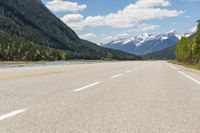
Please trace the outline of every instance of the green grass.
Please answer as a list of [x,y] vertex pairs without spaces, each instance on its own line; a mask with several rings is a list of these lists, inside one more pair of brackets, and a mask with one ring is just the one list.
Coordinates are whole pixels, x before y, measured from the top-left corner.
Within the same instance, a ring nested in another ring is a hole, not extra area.
[[[0,61],[0,66],[12,66],[15,65],[13,66],[18,65],[20,66],[21,65],[27,65],[42,64],[46,64],[49,62],[47,61]],[[56,61],[48,61],[51,62],[73,62],[71,63],[76,62],[100,62],[98,63],[105,62],[114,62],[118,60],[79,60],[73,59],[75,60],[71,60],[63,61],[62,60]]]
[[174,64],[179,65],[190,68],[197,70],[200,70],[200,65],[188,64],[176,61],[177,60],[172,60],[168,62]]
[[37,62],[27,61],[28,62],[22,61],[0,61],[0,66],[13,65],[22,65],[35,64],[43,64],[46,62],[42,61]]

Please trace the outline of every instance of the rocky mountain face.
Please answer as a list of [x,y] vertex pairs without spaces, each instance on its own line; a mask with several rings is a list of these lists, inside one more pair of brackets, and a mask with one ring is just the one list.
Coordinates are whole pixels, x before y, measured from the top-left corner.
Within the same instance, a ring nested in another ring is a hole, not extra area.
[[172,30],[168,32],[163,34],[157,33],[144,33],[140,35],[126,38],[121,38],[117,39],[105,44],[102,44],[103,47],[121,50],[126,52],[142,56],[148,54],[156,52],[167,48],[172,46],[176,45],[182,36],[189,37],[195,34],[196,32],[197,27],[193,27],[192,29],[187,32],[183,34],[179,34],[174,30]]
[[177,31],[172,30],[167,33],[163,34],[155,33],[145,33],[138,36],[135,36],[127,38],[120,39],[114,40],[106,44],[103,44],[103,47],[117,49],[125,51],[130,53],[139,55],[143,55],[159,51],[166,48],[176,44],[179,40],[181,37],[180,35],[175,32]]
[[[164,60],[171,60],[176,58],[176,54],[175,53],[177,44],[175,45],[173,45],[171,46],[156,52],[150,53],[142,56],[143,59],[149,59]],[[190,39],[193,39],[195,37],[197,29],[197,27],[193,27],[192,29],[182,35],[182,36],[186,37]]]

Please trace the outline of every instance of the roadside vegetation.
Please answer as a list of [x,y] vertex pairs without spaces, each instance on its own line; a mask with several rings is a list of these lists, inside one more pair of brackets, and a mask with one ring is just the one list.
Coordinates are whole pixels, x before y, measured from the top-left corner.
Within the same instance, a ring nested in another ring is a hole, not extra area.
[[80,39],[75,32],[61,21],[44,6],[39,3],[35,0],[0,0],[0,61],[45,61],[68,60],[72,60],[76,59],[83,60],[138,60],[142,58],[132,54],[126,53],[122,51],[103,48],[89,41]]
[[191,64],[180,62],[179,62],[176,60],[172,60],[168,62],[170,62],[170,63],[183,66],[186,67],[198,70],[200,70],[200,66],[199,65]]
[[0,59],[4,61],[33,61],[46,60],[50,61],[57,60],[65,60],[69,59],[69,54],[68,52],[64,52],[60,50],[52,48],[39,45],[33,42],[31,42],[21,39],[15,37],[11,37],[9,34],[2,32],[0,32]]
[[196,22],[198,22],[198,26],[197,31],[195,36],[191,38],[182,37],[176,48],[176,59],[178,61],[173,63],[178,63],[179,65],[183,65],[198,69],[200,68],[200,20],[198,21]]
[[[28,41],[22,38],[17,37],[3,31],[0,31],[0,61],[45,61],[66,60],[77,60],[75,59],[82,60],[130,60],[139,59],[139,57],[133,56],[134,55],[124,53],[120,51],[108,49],[104,50],[104,48],[97,48],[95,52],[92,50],[91,51],[85,50],[85,53],[81,53],[64,50],[62,50],[55,48],[49,47],[51,46],[40,45],[32,41]],[[89,45],[87,46],[92,48],[91,49],[93,49],[93,47],[97,47],[93,43],[90,47]],[[87,43],[85,40],[82,44]]]

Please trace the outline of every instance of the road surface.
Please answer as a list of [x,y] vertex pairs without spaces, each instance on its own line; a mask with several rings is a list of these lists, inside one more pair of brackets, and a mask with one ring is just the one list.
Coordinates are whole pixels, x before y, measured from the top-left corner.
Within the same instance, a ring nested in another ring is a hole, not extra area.
[[104,63],[72,65],[40,66],[4,69],[0,69],[0,133],[200,133],[200,72],[179,66],[173,65],[163,61],[136,61],[134,62],[118,62]]

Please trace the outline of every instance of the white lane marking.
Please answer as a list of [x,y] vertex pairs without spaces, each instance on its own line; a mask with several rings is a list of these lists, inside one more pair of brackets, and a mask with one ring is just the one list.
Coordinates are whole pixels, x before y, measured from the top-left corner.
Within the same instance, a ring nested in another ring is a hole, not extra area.
[[184,76],[190,79],[196,83],[200,85],[200,82],[197,80],[186,74],[179,70],[173,66],[167,63],[166,62],[167,65],[171,67],[171,68],[175,70]]
[[133,71],[131,70],[127,71],[125,72],[127,73],[131,73]]
[[21,110],[17,110],[4,115],[0,116],[0,121],[4,120],[11,117],[24,112],[28,109],[23,109]]
[[120,76],[122,76],[122,74],[118,74],[116,75],[111,77],[111,79],[116,78]]
[[89,85],[82,87],[78,89],[74,90],[74,92],[78,92],[93,86],[100,84],[102,82],[96,82],[94,83],[93,83]]

